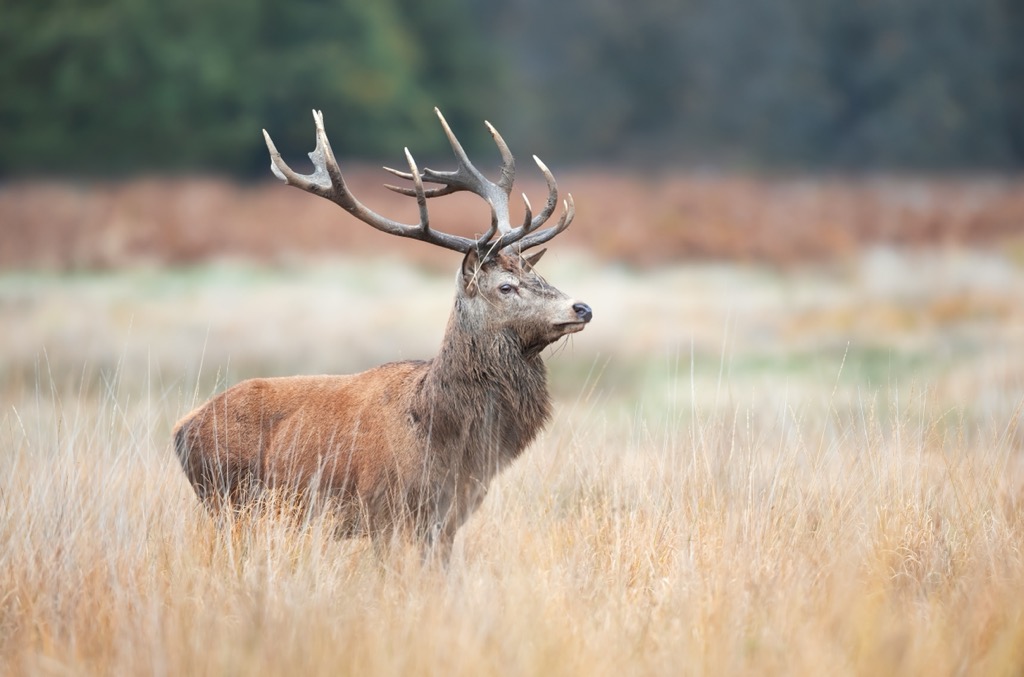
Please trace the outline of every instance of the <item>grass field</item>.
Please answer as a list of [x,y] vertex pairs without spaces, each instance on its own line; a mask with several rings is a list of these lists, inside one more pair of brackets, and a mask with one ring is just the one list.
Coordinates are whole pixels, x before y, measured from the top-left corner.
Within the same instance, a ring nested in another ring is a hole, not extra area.
[[171,453],[168,432],[176,419],[224,385],[255,375],[355,371],[392,359],[429,357],[440,340],[453,292],[451,276],[389,260],[308,262],[273,268],[240,263],[78,274],[0,273],[0,674],[536,674],[541,675],[706,674],[1017,675],[1024,671],[1024,269],[1011,255],[968,250],[871,251],[828,266],[767,267],[705,264],[634,271],[554,249],[541,266],[551,282],[595,307],[589,329],[548,352],[557,414],[544,436],[496,483],[483,506],[460,533],[450,571],[422,567],[413,553],[396,550],[380,563],[364,541],[335,541],[328,516],[304,524],[264,517],[217,528],[198,506]]

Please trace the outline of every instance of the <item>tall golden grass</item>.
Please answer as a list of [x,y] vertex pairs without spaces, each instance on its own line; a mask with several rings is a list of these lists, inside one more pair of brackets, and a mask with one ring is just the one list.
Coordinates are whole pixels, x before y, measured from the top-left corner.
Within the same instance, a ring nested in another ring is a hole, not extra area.
[[[883,254],[835,270],[780,273],[718,266],[630,274],[555,255],[549,278],[595,306],[595,326],[549,356],[558,401],[556,420],[543,437],[505,474],[461,533],[449,571],[428,567],[400,546],[379,557],[362,541],[335,541],[330,517],[243,516],[217,524],[198,506],[171,453],[167,432],[175,419],[221,381],[258,369],[266,373],[311,368],[280,342],[258,340],[259,331],[283,321],[304,340],[305,360],[328,362],[347,345],[349,330],[399,338],[330,363],[353,368],[380,357],[422,357],[443,327],[450,280],[378,262],[280,273],[228,267],[186,272],[127,272],[76,280],[46,275],[0,276],[0,318],[22,335],[2,338],[6,384],[0,393],[0,672],[7,674],[957,674],[1014,675],[1024,669],[1024,364],[1019,354],[1024,271],[999,257],[941,254],[917,257]],[[413,308],[433,297],[442,311],[428,324]],[[334,310],[379,307],[362,321]],[[167,318],[180,318],[183,332],[167,337]],[[259,318],[239,297],[263,299]]]

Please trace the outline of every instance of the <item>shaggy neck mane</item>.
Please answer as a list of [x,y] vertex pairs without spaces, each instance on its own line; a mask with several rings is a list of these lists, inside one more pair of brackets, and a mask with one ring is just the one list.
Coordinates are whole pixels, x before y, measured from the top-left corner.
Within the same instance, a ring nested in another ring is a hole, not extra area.
[[514,459],[533,439],[550,417],[551,407],[546,381],[546,369],[538,351],[524,347],[519,337],[510,331],[488,334],[471,325],[471,320],[461,307],[461,300],[457,300],[438,355],[431,361],[416,400],[417,418],[428,425],[432,446],[461,446],[471,463],[474,458],[490,464]]

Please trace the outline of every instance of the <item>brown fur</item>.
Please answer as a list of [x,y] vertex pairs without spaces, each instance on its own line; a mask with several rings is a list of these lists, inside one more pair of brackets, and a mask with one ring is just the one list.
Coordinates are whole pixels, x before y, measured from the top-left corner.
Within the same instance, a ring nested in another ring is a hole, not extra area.
[[[507,252],[481,262],[474,248],[464,259],[453,310],[439,354],[431,361],[389,363],[359,374],[343,376],[303,376],[245,381],[220,394],[185,417],[174,429],[176,453],[198,496],[213,509],[242,506],[257,499],[266,487],[304,496],[315,494],[328,499],[339,509],[349,535],[366,533],[378,538],[398,533],[447,558],[457,529],[480,504],[493,477],[520,454],[547,422],[552,412],[540,350],[565,334],[581,330],[591,315],[581,318],[572,301],[531,269],[540,254],[528,260]],[[502,285],[513,285],[514,292],[501,292]]]

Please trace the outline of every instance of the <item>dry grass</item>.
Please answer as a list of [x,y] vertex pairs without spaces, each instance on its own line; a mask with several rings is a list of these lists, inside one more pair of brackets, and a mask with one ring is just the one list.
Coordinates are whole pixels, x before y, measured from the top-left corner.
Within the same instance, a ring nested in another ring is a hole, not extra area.
[[[558,399],[557,421],[504,476],[458,538],[455,562],[448,573],[422,567],[412,553],[396,549],[380,562],[363,541],[334,541],[329,520],[244,519],[218,529],[197,505],[170,452],[167,432],[177,416],[211,391],[217,370],[229,382],[246,373],[360,368],[381,358],[428,355],[442,330],[450,277],[406,272],[386,264],[346,263],[282,273],[235,266],[70,278],[37,274],[0,277],[0,322],[20,330],[0,337],[7,385],[0,394],[0,672],[15,674],[1020,674],[1024,665],[1024,435],[1019,427],[1024,394],[1024,360],[1020,356],[1024,271],[1002,257],[958,253],[906,255],[880,252],[832,269],[767,270],[712,266],[628,274],[565,255],[544,261],[551,280],[593,303],[596,324],[550,357]],[[302,336],[299,355],[284,348],[289,336]],[[396,338],[380,346],[364,334]]]

